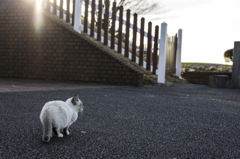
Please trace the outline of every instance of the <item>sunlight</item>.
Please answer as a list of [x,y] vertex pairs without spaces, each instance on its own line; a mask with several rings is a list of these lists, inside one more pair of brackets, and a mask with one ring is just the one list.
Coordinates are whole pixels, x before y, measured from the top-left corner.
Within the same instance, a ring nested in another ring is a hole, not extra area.
[[[72,15],[73,11],[73,0],[70,0],[70,9],[69,11]],[[63,9],[66,10],[67,10],[67,0],[63,0]],[[59,3],[60,5],[60,2]]]
[[41,30],[43,21],[43,19],[41,11],[43,7],[42,4],[43,6],[42,0],[36,0],[36,6],[35,15],[33,16],[35,16],[34,20],[35,26],[35,30],[36,32],[40,30]]
[[39,11],[41,9],[42,5],[42,0],[36,0],[36,11]]

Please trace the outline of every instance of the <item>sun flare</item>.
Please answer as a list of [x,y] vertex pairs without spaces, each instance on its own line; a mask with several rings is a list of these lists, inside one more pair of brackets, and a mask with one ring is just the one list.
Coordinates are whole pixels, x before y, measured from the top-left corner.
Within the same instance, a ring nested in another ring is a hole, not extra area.
[[35,9],[34,20],[35,26],[35,30],[38,31],[42,29],[43,19],[41,11],[42,12],[43,5],[42,0],[35,0],[35,5],[36,5]]
[[42,0],[36,0],[36,7],[37,11],[41,8],[43,3],[42,4]]

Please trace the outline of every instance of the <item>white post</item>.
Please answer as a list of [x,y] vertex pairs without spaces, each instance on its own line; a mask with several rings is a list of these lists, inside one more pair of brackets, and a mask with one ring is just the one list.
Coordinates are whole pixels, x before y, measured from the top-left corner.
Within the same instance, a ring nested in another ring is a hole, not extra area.
[[181,76],[181,56],[182,42],[182,29],[179,29],[178,32],[177,47],[176,63],[176,74],[177,76]]
[[82,0],[75,0],[75,7],[74,22],[74,29],[75,31],[80,32],[81,22],[81,12],[82,4]]
[[161,83],[165,83],[165,77],[166,61],[166,55],[167,39],[167,23],[163,22],[161,25],[161,34],[160,45],[159,52],[158,69],[158,81],[156,82]]

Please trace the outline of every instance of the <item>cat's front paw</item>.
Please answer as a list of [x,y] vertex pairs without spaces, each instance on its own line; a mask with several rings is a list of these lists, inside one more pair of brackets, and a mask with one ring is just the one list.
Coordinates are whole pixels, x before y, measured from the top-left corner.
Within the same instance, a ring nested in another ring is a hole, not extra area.
[[63,137],[63,135],[64,134],[60,133],[59,132],[58,137]]

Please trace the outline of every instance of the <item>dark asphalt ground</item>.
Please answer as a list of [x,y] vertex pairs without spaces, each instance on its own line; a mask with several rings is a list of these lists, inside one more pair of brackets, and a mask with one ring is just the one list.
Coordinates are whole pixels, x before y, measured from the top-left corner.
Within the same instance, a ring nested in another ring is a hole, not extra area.
[[[228,89],[212,88],[206,85],[186,84],[181,84],[170,87],[149,86],[143,87],[103,87],[63,90],[12,92],[0,92],[0,123],[1,127],[0,132],[0,158],[21,158],[25,159],[30,158],[106,158],[165,158],[169,159],[196,158],[210,159],[211,158],[224,158],[228,159],[233,158],[240,158],[240,90]],[[62,138],[53,137],[49,143],[42,142],[42,126],[40,122],[39,115],[43,106],[47,101],[54,100],[64,100],[78,93],[84,105],[84,112],[80,114],[78,119],[70,128],[70,135]]]

